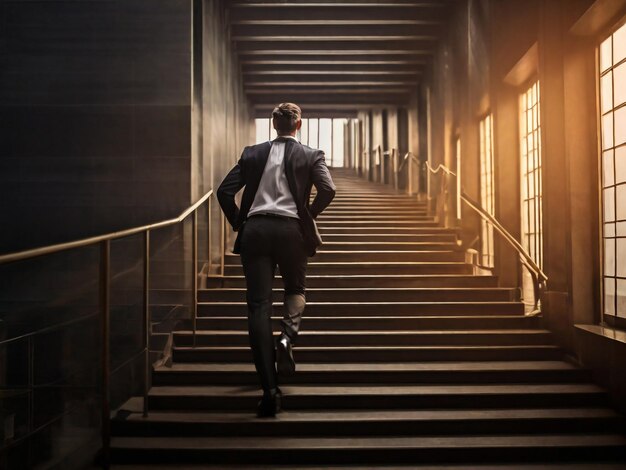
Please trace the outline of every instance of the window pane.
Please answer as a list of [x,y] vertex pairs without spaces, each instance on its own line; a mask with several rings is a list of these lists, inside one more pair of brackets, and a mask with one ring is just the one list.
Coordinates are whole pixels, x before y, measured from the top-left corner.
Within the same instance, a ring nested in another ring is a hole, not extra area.
[[614,223],[606,223],[608,224],[604,224],[604,237],[615,237],[616,230],[615,228],[616,224]]
[[613,163],[613,150],[611,150],[603,153],[603,186],[605,187],[614,184]]
[[304,145],[308,145],[308,119],[302,119],[302,125],[300,131],[300,142]]
[[269,119],[261,118],[263,119],[255,119],[256,133],[256,143],[260,143],[269,140]]
[[[616,235],[620,237],[622,237],[626,236],[626,221],[622,221],[624,222],[619,222],[614,225],[618,228],[617,229],[613,229],[614,233],[616,230]],[[614,224],[609,224],[612,225]]]
[[344,163],[344,123],[347,121],[344,119],[334,119],[333,122],[333,166],[338,167],[342,167]]
[[626,277],[626,238],[616,238],[617,244],[617,251],[616,260],[617,276],[622,277]]
[[613,72],[614,76],[614,82],[615,86],[614,93],[614,108],[626,102],[626,63],[624,63],[619,66],[615,68]]
[[308,119],[308,132],[309,136],[308,145],[313,148],[319,148],[318,139],[318,119]]
[[601,78],[601,110],[602,114],[603,114],[609,111],[613,108],[612,90],[613,86],[612,75],[613,72],[610,72]]
[[626,146],[622,146],[615,149],[615,179],[616,183],[626,182]]
[[626,25],[624,25],[613,34],[613,63],[615,64],[626,58]]
[[612,46],[611,42],[613,38],[609,37],[601,44],[600,49],[600,59],[601,71],[604,71],[611,67],[612,63]]
[[602,117],[602,149],[608,149],[613,147],[613,113],[610,113]]
[[608,188],[603,191],[604,219],[607,222],[615,220],[615,213],[614,188]]
[[626,184],[622,184],[616,187],[616,220],[626,220]]
[[615,279],[611,278],[606,278],[604,284],[604,314],[615,315]]
[[615,111],[615,123],[614,121],[615,129],[615,147],[623,143],[626,143],[626,107],[623,107]]
[[618,279],[617,282],[617,315],[621,317],[626,317],[626,280]]
[[615,239],[605,239],[604,244],[605,257],[604,268],[604,274],[607,276],[615,276]]
[[331,165],[332,157],[331,134],[331,119],[319,119],[319,149],[325,152],[326,161],[329,166]]

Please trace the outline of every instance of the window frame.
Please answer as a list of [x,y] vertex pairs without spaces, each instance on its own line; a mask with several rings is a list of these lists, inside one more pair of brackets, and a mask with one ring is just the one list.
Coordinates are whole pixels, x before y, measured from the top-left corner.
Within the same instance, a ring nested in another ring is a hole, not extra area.
[[[615,64],[613,56],[613,40],[611,40],[611,64],[606,70],[602,70],[601,55],[601,50],[603,43],[621,29],[626,27],[626,16],[601,34],[597,36],[595,52],[596,64],[595,70],[596,84],[597,149],[598,161],[598,211],[599,243],[598,250],[600,257],[599,267],[600,307],[599,323],[626,329],[626,311],[624,316],[619,316],[619,301],[618,280],[626,281],[626,276],[618,276],[618,239],[626,239],[626,235],[618,236],[617,226],[620,222],[626,224],[626,219],[618,219],[617,213],[618,205],[617,189],[620,185],[626,187],[626,182],[616,183],[616,149],[626,149],[626,141],[615,146],[615,110],[626,109],[626,102],[614,107],[615,89],[615,76],[612,72],[617,68],[626,64],[626,56]],[[614,240],[614,271],[612,275],[606,275],[606,239],[605,235],[606,224],[614,224],[615,235],[608,238]],[[607,111],[603,112],[602,78],[611,73],[611,105]],[[612,114],[612,144],[605,149],[603,145],[603,136],[604,132],[603,121],[604,116]],[[614,217],[612,221],[605,222],[605,190],[613,188],[613,205]],[[613,313],[606,313],[605,291],[607,279],[612,279],[614,284],[613,303]],[[612,153],[611,160],[613,182],[605,187],[604,174],[604,153]]]

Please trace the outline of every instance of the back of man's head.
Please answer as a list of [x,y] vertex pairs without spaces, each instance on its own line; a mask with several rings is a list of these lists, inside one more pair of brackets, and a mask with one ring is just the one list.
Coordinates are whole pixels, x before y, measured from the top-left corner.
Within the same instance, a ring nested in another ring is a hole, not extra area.
[[301,110],[299,106],[293,103],[286,102],[280,104],[272,110],[273,126],[279,134],[291,133],[298,128],[298,123],[301,119]]

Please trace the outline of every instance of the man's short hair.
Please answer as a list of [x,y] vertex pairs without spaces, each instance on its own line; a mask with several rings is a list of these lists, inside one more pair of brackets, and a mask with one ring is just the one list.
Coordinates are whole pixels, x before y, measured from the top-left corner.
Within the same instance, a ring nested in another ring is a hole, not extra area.
[[275,123],[275,129],[280,132],[293,132],[297,127],[297,123],[301,118],[301,108],[296,103],[280,103],[271,113]]

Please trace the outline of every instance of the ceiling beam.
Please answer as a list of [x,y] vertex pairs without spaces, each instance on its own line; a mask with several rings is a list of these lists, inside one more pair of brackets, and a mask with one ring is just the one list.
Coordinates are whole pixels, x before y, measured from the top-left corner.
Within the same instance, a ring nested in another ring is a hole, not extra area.
[[271,21],[300,21],[305,19],[313,21],[366,21],[374,19],[381,21],[389,20],[393,21],[402,20],[409,20],[427,22],[444,21],[446,17],[446,2],[439,2],[420,5],[415,3],[399,4],[378,3],[368,4],[349,4],[337,2],[338,3],[312,4],[303,4],[297,5],[293,4],[277,3],[263,5],[250,3],[229,5],[229,17],[233,23],[238,24],[243,21],[256,21],[260,20]]
[[396,38],[388,38],[384,37],[374,38],[369,37],[360,39],[353,37],[333,38],[328,37],[324,38],[311,38],[303,40],[296,38],[276,40],[260,40],[234,41],[236,52],[245,54],[253,52],[272,53],[276,54],[277,49],[287,53],[293,53],[297,51],[313,53],[319,55],[324,55],[328,51],[335,51],[342,54],[359,54],[366,55],[374,51],[404,51],[415,54],[419,50],[422,54],[433,53],[434,40],[419,40]]
[[283,36],[289,38],[296,38],[300,40],[304,38],[336,38],[356,36],[362,38],[370,38],[383,37],[393,39],[400,39],[429,40],[436,39],[441,32],[441,27],[436,25],[427,25],[417,26],[413,24],[404,24],[400,25],[386,24],[364,25],[350,23],[338,25],[328,24],[313,25],[309,24],[294,24],[290,22],[282,22],[281,24],[269,25],[233,25],[232,30],[232,40],[256,40],[273,39]]
[[422,72],[422,67],[418,65],[408,64],[371,64],[365,63],[359,64],[349,63],[329,63],[331,64],[305,62],[300,64],[286,63],[288,64],[258,65],[250,65],[246,64],[242,65],[242,71],[244,75],[253,75],[295,73],[324,73],[328,74],[341,72],[358,73],[378,73],[380,72],[391,73],[413,74]]

